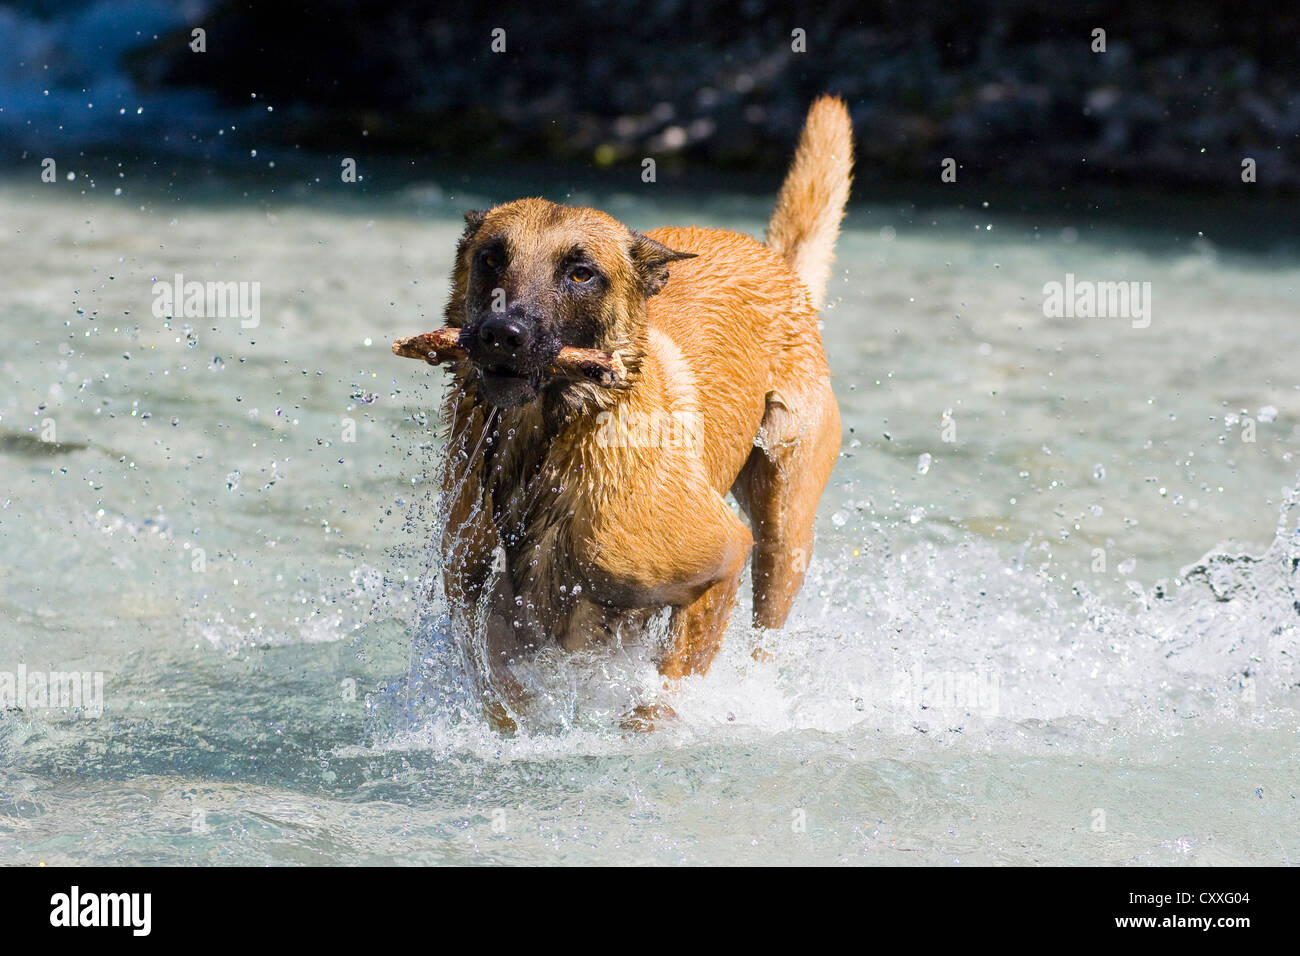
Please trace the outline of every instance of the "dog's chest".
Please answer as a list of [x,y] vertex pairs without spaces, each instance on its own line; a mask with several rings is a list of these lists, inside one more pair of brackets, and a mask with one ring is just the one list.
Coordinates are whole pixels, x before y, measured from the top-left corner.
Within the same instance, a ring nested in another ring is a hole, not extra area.
[[584,577],[577,566],[575,539],[580,532],[574,526],[574,490],[567,487],[565,470],[550,448],[511,443],[507,440],[484,457],[483,480],[492,509],[492,521],[505,553],[507,571],[515,594],[551,627],[559,613],[570,603],[569,594],[583,594]]
[[606,490],[601,484],[612,476],[561,443],[543,448],[513,448],[505,443],[485,459],[484,480],[492,506],[493,522],[506,557],[506,570],[519,614],[518,621],[534,640],[551,639],[572,650],[615,634],[633,608],[639,613],[654,600],[606,568],[594,518]]

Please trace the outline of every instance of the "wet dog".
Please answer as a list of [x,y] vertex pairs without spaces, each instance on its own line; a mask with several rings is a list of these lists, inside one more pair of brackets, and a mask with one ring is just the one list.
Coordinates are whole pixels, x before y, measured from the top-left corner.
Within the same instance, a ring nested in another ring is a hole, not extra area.
[[[754,626],[781,628],[803,580],[812,548],[815,510],[838,454],[842,426],[817,325],[850,185],[852,138],[847,108],[839,98],[822,97],[812,106],[763,243],[735,232],[689,227],[636,232],[602,212],[527,198],[466,215],[445,316],[470,360],[458,369],[444,410],[449,442],[442,482],[447,521],[441,540],[445,593],[460,631],[475,636],[482,691],[492,722],[511,729],[522,691],[508,669],[512,660],[550,641],[572,650],[613,636],[634,636],[667,607],[669,636],[658,666],[667,683],[708,670],[724,635],[746,560],[752,556]],[[562,346],[607,350],[618,355],[627,373],[615,388],[554,377],[547,372]],[[648,730],[671,709],[642,704],[628,714],[627,725]],[[747,520],[727,506],[730,491]]]

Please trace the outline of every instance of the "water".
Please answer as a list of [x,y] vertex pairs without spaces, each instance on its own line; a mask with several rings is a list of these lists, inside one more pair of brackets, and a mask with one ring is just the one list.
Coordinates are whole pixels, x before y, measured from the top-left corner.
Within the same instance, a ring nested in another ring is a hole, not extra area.
[[[537,190],[520,182],[470,195],[432,184],[365,201],[320,201],[309,191],[208,203],[137,192],[102,175],[52,186],[0,186],[5,350],[0,369],[0,670],[103,672],[103,712],[30,706],[0,714],[0,860],[16,863],[988,863],[1285,864],[1300,860],[1297,757],[1297,485],[1300,397],[1295,236],[1266,224],[1240,242],[1230,219],[1115,226],[1083,209],[935,209],[884,201],[855,207],[842,242],[824,330],[846,426],[844,451],[819,512],[817,556],[787,629],[760,641],[771,659],[756,663],[744,605],[711,674],[685,682],[673,727],[647,737],[620,733],[616,715],[655,675],[646,647],[540,657],[525,676],[543,695],[520,736],[494,735],[467,703],[430,591],[434,417],[445,372],[390,356],[391,338],[437,327],[461,209]],[[771,197],[662,195],[579,194],[639,228],[690,221],[761,233]],[[1044,318],[1042,287],[1066,277],[1152,282],[1153,320]],[[154,318],[153,281],[186,279],[260,282],[261,320]]]

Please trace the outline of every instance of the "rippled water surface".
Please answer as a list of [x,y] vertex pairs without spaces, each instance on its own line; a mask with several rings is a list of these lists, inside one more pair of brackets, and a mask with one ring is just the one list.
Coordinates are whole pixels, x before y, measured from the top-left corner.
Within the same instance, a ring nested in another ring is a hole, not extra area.
[[[881,202],[855,206],[843,237],[824,330],[844,417],[845,448],[820,509],[816,558],[787,629],[760,642],[771,658],[757,663],[743,603],[714,671],[682,688],[676,725],[648,737],[621,734],[617,713],[654,679],[650,648],[629,646],[576,657],[544,652],[523,674],[543,695],[518,737],[497,737],[467,704],[430,590],[436,409],[445,372],[389,355],[389,340],[438,326],[461,209],[537,190],[531,183],[476,196],[427,185],[368,202],[322,203],[308,196],[186,203],[66,184],[0,187],[0,476],[0,672],[103,672],[103,714],[29,706],[0,713],[0,861],[226,863],[1292,863],[1300,860],[1298,611],[1300,397],[1297,240],[1278,223],[1261,223],[1245,243],[1221,242],[1212,223],[1108,225],[1083,210],[935,209]],[[640,228],[694,222],[762,233],[770,197],[668,197],[575,194]],[[1153,320],[1044,318],[1043,284],[1076,277],[1152,283]],[[260,282],[261,320],[155,318],[151,285],[180,273],[188,279]]]

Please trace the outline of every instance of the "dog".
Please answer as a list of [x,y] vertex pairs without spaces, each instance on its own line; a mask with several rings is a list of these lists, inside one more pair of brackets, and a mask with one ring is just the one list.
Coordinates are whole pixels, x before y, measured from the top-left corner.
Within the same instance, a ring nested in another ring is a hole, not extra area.
[[[847,106],[838,98],[822,96],[810,110],[763,243],[737,232],[693,227],[634,231],[601,211],[528,198],[465,214],[445,314],[469,360],[456,369],[442,413],[449,440],[440,483],[446,523],[440,541],[444,591],[454,623],[474,641],[485,713],[497,728],[513,731],[524,692],[510,672],[510,662],[550,641],[570,650],[642,632],[667,607],[669,636],[657,666],[668,689],[681,678],[709,670],[733,609],[745,563],[752,555],[753,626],[780,629],[802,584],[812,549],[815,511],[840,450],[841,422],[818,325],[852,174],[852,132]],[[626,374],[614,388],[553,377],[547,371],[562,346],[605,350],[620,357]],[[625,726],[646,731],[673,715],[670,706],[642,703],[625,715]],[[747,521],[725,502],[730,491]]]

